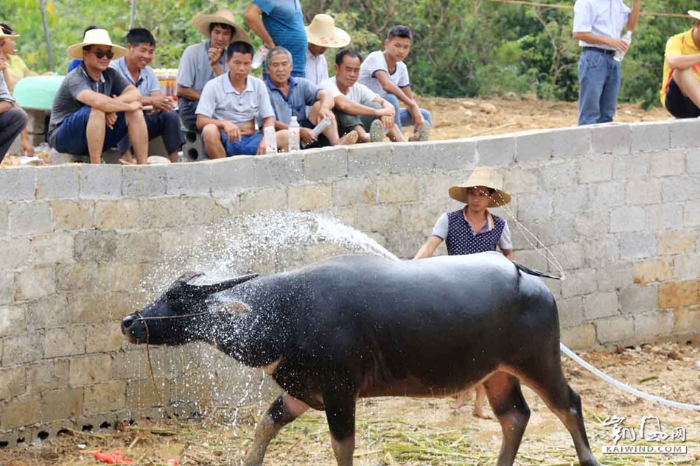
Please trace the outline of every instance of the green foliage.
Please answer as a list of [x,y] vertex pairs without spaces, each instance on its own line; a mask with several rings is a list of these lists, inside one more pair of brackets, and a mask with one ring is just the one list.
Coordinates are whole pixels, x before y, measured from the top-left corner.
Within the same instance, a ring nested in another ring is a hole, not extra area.
[[[337,25],[352,35],[352,45],[364,54],[381,48],[387,32],[394,24],[406,24],[414,30],[415,39],[411,53],[406,61],[411,73],[412,88],[419,94],[452,97],[494,94],[535,92],[542,98],[557,100],[576,100],[578,95],[577,68],[580,51],[577,44],[571,37],[573,14],[570,10],[497,3],[484,0],[302,0],[306,23],[310,22],[315,14],[323,12],[333,15]],[[150,28],[159,42],[154,66],[175,68],[186,46],[203,39],[190,23],[199,11],[210,12],[222,7],[231,9],[244,27],[243,12],[250,0],[239,0],[206,2],[202,0],[137,0],[135,25]],[[642,16],[634,34],[632,46],[623,64],[623,83],[619,100],[657,105],[662,72],[665,41],[672,35],[692,27],[688,19]],[[109,29],[113,41],[121,43],[128,28],[131,0],[103,1],[93,0],[46,0],[47,17],[57,70],[64,72],[70,60],[65,53],[67,47],[81,39],[83,29],[91,23]],[[21,36],[18,40],[19,53],[33,70],[44,71],[49,67],[38,0],[3,0],[0,4],[0,18],[14,27]],[[684,13],[688,5],[680,0],[644,0],[643,11]],[[327,51],[327,59],[332,69],[335,50]],[[260,44],[259,39],[251,34],[255,46]],[[565,4],[572,5],[574,0],[565,0]],[[539,0],[554,4],[554,0]]]

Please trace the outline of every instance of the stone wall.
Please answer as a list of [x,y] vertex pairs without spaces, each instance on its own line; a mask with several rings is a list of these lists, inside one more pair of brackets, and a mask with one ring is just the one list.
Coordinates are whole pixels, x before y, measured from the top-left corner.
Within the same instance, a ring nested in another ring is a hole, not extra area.
[[[464,180],[475,165],[493,166],[504,173],[507,189],[514,198],[509,210],[555,254],[568,274],[565,282],[547,281],[558,300],[564,342],[578,350],[697,336],[700,316],[700,122],[691,120],[539,131],[494,137],[410,144],[381,144],[190,164],[138,167],[75,165],[0,169],[0,446],[55,433],[65,425],[73,428],[110,426],[118,419],[147,415],[159,399],[152,387],[144,349],[125,344],[120,333],[120,318],[150,300],[163,283],[153,284],[147,279],[181,243],[208,242],[202,233],[209,225],[269,209],[323,212],[366,233],[401,257],[411,257],[427,237],[440,212],[460,206],[447,197],[447,187]],[[151,348],[151,358],[158,362],[154,375],[168,400],[196,398],[211,388],[208,384],[182,384],[182,378],[199,379],[188,363],[197,358],[218,358],[212,349],[194,346],[175,349]],[[511,224],[517,260],[540,270],[554,270],[527,242],[514,221],[501,211]],[[219,376],[256,382],[230,362],[220,362],[231,371]],[[212,241],[210,251],[226,246]],[[171,270],[182,270],[176,260]]]

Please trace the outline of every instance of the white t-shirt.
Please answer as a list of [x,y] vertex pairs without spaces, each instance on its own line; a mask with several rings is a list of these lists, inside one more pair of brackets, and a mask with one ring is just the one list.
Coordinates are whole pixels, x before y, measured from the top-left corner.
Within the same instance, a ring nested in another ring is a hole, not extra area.
[[376,72],[386,72],[392,83],[401,88],[408,87],[410,84],[408,71],[406,65],[402,62],[397,62],[395,71],[391,75],[383,52],[376,51],[369,54],[362,64],[359,77],[358,82],[366,86],[375,93],[381,93],[385,92],[376,76]]
[[321,82],[320,88],[330,93],[333,98],[343,95],[350,100],[361,105],[367,106],[369,103],[373,102],[377,95],[367,87],[359,83],[356,84],[349,88],[347,94],[342,93],[337,86],[336,77],[332,77]]

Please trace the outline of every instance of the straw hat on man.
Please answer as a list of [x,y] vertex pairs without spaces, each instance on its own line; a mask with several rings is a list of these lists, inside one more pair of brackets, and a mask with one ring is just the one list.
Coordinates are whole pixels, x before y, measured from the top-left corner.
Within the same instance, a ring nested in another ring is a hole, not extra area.
[[329,78],[327,62],[324,55],[325,51],[329,48],[339,48],[344,47],[350,43],[351,39],[348,33],[342,29],[335,27],[334,19],[330,15],[324,14],[318,14],[313,19],[310,25],[305,27],[308,41],[308,49],[306,55],[306,65],[305,70],[306,78],[316,85],[318,85],[324,80]]

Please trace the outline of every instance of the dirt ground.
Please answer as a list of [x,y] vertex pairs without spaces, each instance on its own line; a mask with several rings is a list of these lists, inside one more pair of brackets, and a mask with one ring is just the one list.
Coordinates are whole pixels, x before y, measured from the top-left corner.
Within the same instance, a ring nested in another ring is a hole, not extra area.
[[[431,140],[442,140],[516,132],[537,129],[563,127],[575,125],[577,120],[577,102],[553,102],[537,100],[533,95],[517,96],[513,94],[499,97],[471,99],[418,98],[419,104],[430,111],[434,119],[434,127],[431,133]],[[638,105],[628,104],[621,104],[618,109],[615,121],[626,122],[652,121],[669,119],[670,115],[664,109],[655,108],[650,111],[644,111]],[[20,165],[20,158],[8,153],[0,166]],[[44,160],[44,164],[48,163],[48,152],[35,154]]]
[[[120,451],[137,465],[186,465],[219,466],[240,464],[241,459],[252,438],[253,426],[262,406],[252,406],[233,423],[221,421],[219,414],[213,413],[202,420],[157,422],[141,421],[131,426],[88,433],[74,433],[47,440],[40,445],[0,450],[0,466],[95,466],[102,464],[94,459],[94,451]],[[381,398],[358,403],[355,463],[362,466],[425,465],[494,465],[500,447],[501,431],[497,421],[476,419],[471,414],[471,403],[456,411],[449,408],[450,399]],[[693,412],[670,408],[629,395],[596,378],[564,356],[565,371],[571,386],[582,396],[587,430],[594,454],[604,465],[700,465],[700,414]],[[696,342],[685,345],[668,344],[629,349],[616,353],[593,352],[583,355],[586,360],[618,380],[649,393],[679,402],[698,403],[698,388],[700,380],[700,350]],[[516,461],[516,465],[536,465],[561,466],[577,464],[572,442],[562,425],[534,394],[526,388],[525,396],[532,410],[532,415]],[[266,465],[334,465],[327,426],[322,413],[310,411],[281,432],[268,449]],[[619,427],[627,428],[625,437],[619,441],[618,446],[652,445],[678,445],[687,447],[687,454],[659,455],[601,454],[603,446],[614,446],[612,425],[604,425],[615,416],[627,418]],[[641,438],[640,424],[645,416],[657,417],[661,424],[660,430],[655,421],[646,423],[646,434]],[[672,436],[663,443],[651,441],[654,431],[657,437]],[[685,439],[670,440],[675,432],[680,436],[684,429]]]

